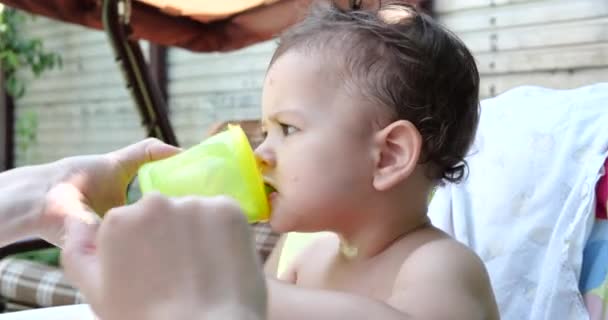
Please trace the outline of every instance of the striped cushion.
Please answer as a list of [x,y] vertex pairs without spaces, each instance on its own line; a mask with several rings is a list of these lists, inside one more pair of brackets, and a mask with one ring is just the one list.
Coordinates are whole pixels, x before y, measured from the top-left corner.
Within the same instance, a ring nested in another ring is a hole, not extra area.
[[11,258],[6,258],[0,261],[0,295],[7,300],[16,305],[20,305],[24,307],[47,307],[83,303],[83,298],[80,293],[71,286],[60,269],[55,267],[45,265],[30,261]]

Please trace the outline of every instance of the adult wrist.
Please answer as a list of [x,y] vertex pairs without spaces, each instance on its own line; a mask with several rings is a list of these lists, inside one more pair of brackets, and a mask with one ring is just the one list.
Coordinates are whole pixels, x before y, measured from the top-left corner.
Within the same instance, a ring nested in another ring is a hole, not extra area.
[[50,165],[29,166],[11,170],[3,174],[0,180],[0,219],[2,223],[0,225],[0,244],[6,244],[20,239],[21,238],[37,235],[41,226],[40,218],[41,214],[44,209],[45,197],[52,184],[52,180],[56,175],[52,165]]
[[28,233],[32,235],[39,236],[43,234],[45,229],[49,227],[49,221],[45,221],[44,217],[44,213],[46,209],[48,199],[47,199],[49,191],[66,176],[66,166],[62,165],[62,160],[33,167],[34,172],[24,179],[30,179],[28,190],[26,190],[30,195],[29,199],[30,205],[27,215],[28,219],[27,224]]

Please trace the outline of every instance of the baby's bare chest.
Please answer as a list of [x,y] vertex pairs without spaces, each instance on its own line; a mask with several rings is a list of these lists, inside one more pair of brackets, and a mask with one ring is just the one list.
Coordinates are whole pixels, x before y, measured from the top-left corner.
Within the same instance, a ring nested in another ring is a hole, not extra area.
[[308,262],[302,264],[297,272],[297,285],[303,287],[318,289],[332,290],[351,293],[385,301],[391,296],[395,282],[404,260],[404,256],[391,256],[360,263],[353,263],[336,256],[327,256],[320,259],[312,259]]

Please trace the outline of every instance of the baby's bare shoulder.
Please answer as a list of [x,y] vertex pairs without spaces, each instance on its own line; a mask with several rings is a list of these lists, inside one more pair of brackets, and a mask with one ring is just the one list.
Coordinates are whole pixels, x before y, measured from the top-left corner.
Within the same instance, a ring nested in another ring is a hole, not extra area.
[[[498,319],[498,313],[488,274],[482,261],[473,251],[446,235],[439,232],[435,234],[421,235],[416,246],[405,259],[396,280],[390,304],[399,309],[403,308],[412,313],[433,318],[441,318],[450,314],[456,319]],[[441,307],[432,302],[439,296],[443,297]]]
[[436,271],[440,271],[445,276],[452,274],[460,277],[464,274],[477,274],[481,271],[485,270],[483,263],[477,255],[470,249],[459,242],[448,236],[443,234],[439,234],[428,238],[415,248],[411,252],[405,260],[403,266],[404,270],[413,271],[409,269]]

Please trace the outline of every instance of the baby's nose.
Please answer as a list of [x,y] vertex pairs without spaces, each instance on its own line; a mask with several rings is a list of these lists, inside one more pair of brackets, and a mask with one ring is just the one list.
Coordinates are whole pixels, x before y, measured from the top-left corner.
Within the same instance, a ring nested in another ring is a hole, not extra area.
[[268,146],[263,143],[254,151],[255,155],[258,165],[262,170],[263,173],[275,167],[276,165],[276,155]]

